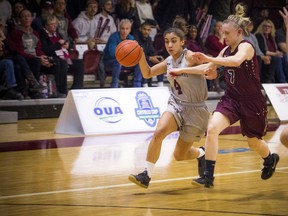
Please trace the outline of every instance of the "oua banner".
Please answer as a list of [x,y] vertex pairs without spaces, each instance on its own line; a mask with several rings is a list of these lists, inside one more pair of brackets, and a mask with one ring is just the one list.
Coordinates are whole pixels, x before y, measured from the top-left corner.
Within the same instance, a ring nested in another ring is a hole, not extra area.
[[168,99],[170,95],[168,87],[153,87],[149,88],[141,88],[99,89],[92,89],[70,90],[64,104],[55,128],[55,133],[66,134],[83,134],[87,135],[96,134],[107,134],[139,132],[150,132],[155,130],[158,121],[162,113],[166,110]]

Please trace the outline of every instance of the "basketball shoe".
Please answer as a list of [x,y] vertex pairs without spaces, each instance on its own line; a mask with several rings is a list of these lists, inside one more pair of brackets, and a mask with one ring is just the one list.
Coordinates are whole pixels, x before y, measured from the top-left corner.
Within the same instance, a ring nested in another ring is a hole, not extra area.
[[147,171],[146,170],[144,171],[143,172],[136,175],[130,174],[132,175],[129,175],[128,179],[132,182],[139,186],[147,189],[149,185],[149,183],[151,179],[148,175]]
[[264,168],[263,166],[261,177],[264,180],[266,180],[270,178],[274,174],[277,164],[279,161],[279,155],[275,153],[274,153],[271,155],[273,159],[273,163],[271,164],[265,164],[265,161],[263,164]]
[[[197,158],[198,162],[198,173],[200,178],[204,176],[205,167],[206,167],[205,155],[204,155],[199,158]],[[204,150],[205,153],[205,148],[203,146],[199,147]]]
[[204,171],[204,175],[202,177],[195,179],[193,179],[191,183],[193,184],[191,185],[199,186],[203,186],[207,188],[213,188],[214,186],[213,181],[214,183],[214,177],[212,178],[207,177],[207,174],[206,176]]

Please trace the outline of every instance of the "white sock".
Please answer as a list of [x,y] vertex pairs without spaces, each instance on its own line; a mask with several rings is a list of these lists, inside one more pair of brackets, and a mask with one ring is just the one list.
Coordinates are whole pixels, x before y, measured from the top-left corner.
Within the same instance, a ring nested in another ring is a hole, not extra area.
[[146,83],[141,86],[145,87],[149,87],[147,83]]
[[199,158],[203,156],[204,154],[205,156],[205,152],[202,148],[198,148],[199,152],[199,156],[196,158]]
[[148,161],[146,161],[146,168],[145,168],[147,171],[149,177],[151,177],[151,175],[155,166],[155,164]]
[[163,87],[164,85],[164,83],[162,82],[158,82],[157,86],[159,87]]

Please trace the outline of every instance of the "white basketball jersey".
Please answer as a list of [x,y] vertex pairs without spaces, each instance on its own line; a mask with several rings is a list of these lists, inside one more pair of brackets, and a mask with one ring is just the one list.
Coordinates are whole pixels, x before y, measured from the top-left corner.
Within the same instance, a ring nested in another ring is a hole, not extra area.
[[207,85],[206,80],[203,75],[187,74],[183,74],[179,76],[178,77],[177,75],[175,79],[169,75],[169,71],[173,68],[181,68],[188,67],[186,61],[185,57],[187,50],[188,49],[184,49],[180,57],[175,61],[174,60],[171,56],[168,57],[167,62],[167,78],[170,84],[171,88],[171,93],[175,100],[190,103],[204,102],[207,98],[208,96]]

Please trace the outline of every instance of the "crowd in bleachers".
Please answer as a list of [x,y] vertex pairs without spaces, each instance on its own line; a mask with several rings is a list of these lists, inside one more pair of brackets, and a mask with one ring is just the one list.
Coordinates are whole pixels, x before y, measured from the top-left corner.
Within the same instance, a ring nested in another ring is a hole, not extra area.
[[[127,86],[140,87],[148,87],[153,85],[151,81],[142,78],[139,66],[124,68],[117,61],[115,55],[116,46],[124,39],[136,40],[142,46],[147,59],[151,65],[156,64],[166,58],[168,54],[165,49],[165,44],[162,33],[175,22],[188,27],[185,46],[195,52],[203,52],[215,57],[226,44],[221,30],[222,22],[231,14],[236,3],[242,2],[247,5],[247,14],[251,16],[250,31],[245,39],[250,41],[255,47],[261,72],[260,79],[262,83],[287,83],[288,79],[287,46],[284,25],[274,22],[274,17],[269,15],[270,9],[266,7],[257,8],[258,14],[253,16],[251,11],[255,9],[248,1],[222,0],[179,0],[175,1],[171,0],[62,0],[0,0],[0,99],[14,99],[19,100],[33,98],[47,98],[52,97],[65,98],[69,89],[79,89],[84,88],[84,78],[88,64],[93,68],[92,72],[96,74],[101,88],[105,87],[106,77],[112,75],[111,87],[118,88],[123,70],[127,71],[134,76],[132,84],[126,83]],[[209,91],[222,92],[225,88],[225,83],[220,77],[208,83]],[[76,44],[87,44],[87,52],[91,51],[88,62],[88,52],[80,59]],[[67,74],[73,74],[73,83],[71,87],[67,85]],[[157,86],[163,86],[165,77],[157,76]],[[95,64],[91,64],[91,57],[95,56]],[[104,45],[105,49],[100,49],[98,45]],[[285,6],[285,0],[279,7]]]

